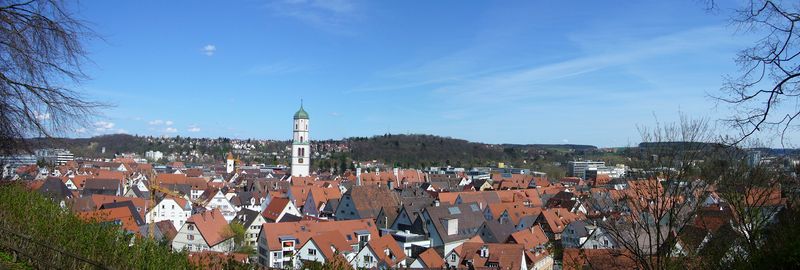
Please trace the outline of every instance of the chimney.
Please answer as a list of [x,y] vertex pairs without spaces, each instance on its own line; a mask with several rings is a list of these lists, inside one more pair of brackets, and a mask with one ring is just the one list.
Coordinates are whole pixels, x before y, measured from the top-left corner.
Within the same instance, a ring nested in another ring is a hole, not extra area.
[[434,205],[438,207],[439,205],[440,207],[440,202],[438,199],[434,201]]
[[399,168],[396,167],[393,169],[393,173],[395,177],[395,179],[399,180],[400,179],[399,174]]

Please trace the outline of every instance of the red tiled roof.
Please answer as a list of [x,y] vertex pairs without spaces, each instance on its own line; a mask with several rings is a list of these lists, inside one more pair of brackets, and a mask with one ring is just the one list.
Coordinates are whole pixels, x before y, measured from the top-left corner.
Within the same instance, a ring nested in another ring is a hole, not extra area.
[[[390,234],[385,234],[380,237],[375,237],[367,244],[377,256],[377,260],[384,262],[390,266],[394,266],[406,258],[406,256],[404,252]],[[385,250],[389,249],[389,255],[387,255]]]
[[352,247],[347,242],[344,235],[337,231],[325,231],[327,232],[322,232],[311,237],[308,241],[312,241],[318,248],[325,258],[327,260],[333,260],[336,255],[344,254],[342,253],[347,252],[352,252]]
[[262,216],[269,220],[276,221],[278,220],[279,216],[290,202],[288,198],[273,198],[270,202],[268,206],[262,211]]
[[419,254],[418,259],[423,262],[426,268],[432,268],[439,269],[443,268],[444,264],[443,258],[432,248],[429,248],[423,252]]
[[191,216],[186,222],[189,223],[194,223],[200,233],[208,244],[210,248],[234,236],[229,227],[228,223],[218,208],[211,211],[205,211]]
[[138,232],[138,226],[134,217],[133,214],[128,207],[119,207],[115,208],[105,209],[87,212],[83,212],[77,213],[78,217],[86,221],[93,222],[120,222],[123,229],[127,231]]
[[266,223],[262,226],[261,233],[266,239],[268,250],[277,250],[281,249],[281,244],[278,237],[288,236],[296,238],[299,243],[304,243],[311,237],[320,233],[328,231],[336,231],[345,236],[345,241],[350,245],[358,244],[358,239],[353,233],[357,231],[367,231],[373,238],[378,236],[377,227],[371,219],[360,219],[356,220],[349,220],[322,222],[317,220],[304,220],[296,222],[274,223]]

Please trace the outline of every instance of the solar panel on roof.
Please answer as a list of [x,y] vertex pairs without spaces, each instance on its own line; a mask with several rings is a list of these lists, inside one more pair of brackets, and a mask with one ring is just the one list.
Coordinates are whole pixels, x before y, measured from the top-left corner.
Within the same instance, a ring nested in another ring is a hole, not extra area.
[[457,207],[449,207],[448,209],[450,214],[453,215],[461,214],[461,212],[459,208]]

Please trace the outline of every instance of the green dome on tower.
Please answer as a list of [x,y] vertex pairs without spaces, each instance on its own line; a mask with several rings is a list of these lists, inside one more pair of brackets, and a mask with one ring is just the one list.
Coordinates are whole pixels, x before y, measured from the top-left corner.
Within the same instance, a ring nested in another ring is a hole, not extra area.
[[301,106],[300,108],[294,115],[294,119],[309,119],[308,113],[303,109],[303,106],[301,102]]

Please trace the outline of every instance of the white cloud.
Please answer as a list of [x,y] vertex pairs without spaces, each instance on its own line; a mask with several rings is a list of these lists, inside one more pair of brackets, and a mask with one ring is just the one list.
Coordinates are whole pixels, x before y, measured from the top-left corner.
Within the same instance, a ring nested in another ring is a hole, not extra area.
[[51,117],[52,116],[48,113],[41,113],[37,111],[35,113],[34,111],[35,118],[40,121],[47,120],[49,120]]
[[127,130],[123,129],[119,129],[115,132],[122,134],[128,134],[129,132]]
[[87,129],[82,127],[80,128],[78,128],[74,131],[77,133],[86,133],[87,131]]
[[98,121],[93,124],[94,128],[95,134],[101,134],[105,133],[114,132],[115,123],[106,121]]
[[202,49],[203,53],[208,56],[213,56],[215,53],[217,49],[215,45],[209,44],[207,45],[205,45]]
[[164,131],[168,133],[176,133],[178,130],[176,128],[172,127],[167,127]]
[[194,125],[190,126],[187,130],[190,132],[200,132],[201,130],[200,128]]
[[116,124],[112,122],[102,121],[98,121],[94,123],[94,124],[96,128],[105,129],[112,129],[115,125]]
[[275,2],[269,6],[276,15],[295,19],[309,25],[331,33],[349,35],[353,34],[352,30],[348,29],[347,25],[359,17],[359,7],[355,1],[349,0],[287,0]]
[[170,120],[163,120],[158,119],[150,121],[147,123],[152,126],[159,126],[163,125],[168,126],[172,126],[174,123],[174,121]]

